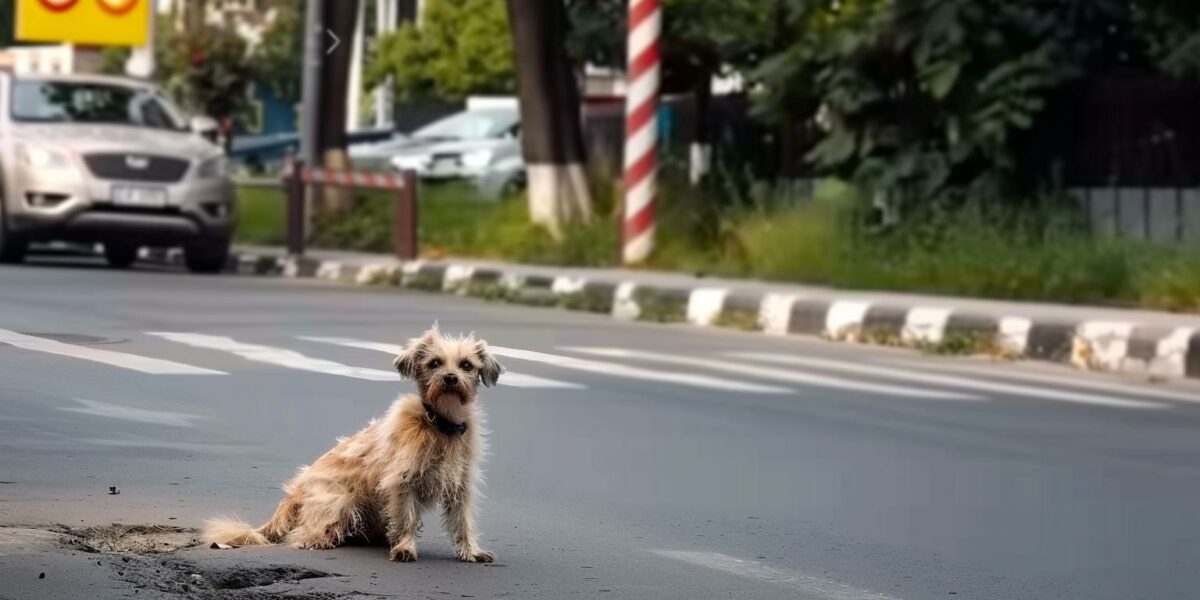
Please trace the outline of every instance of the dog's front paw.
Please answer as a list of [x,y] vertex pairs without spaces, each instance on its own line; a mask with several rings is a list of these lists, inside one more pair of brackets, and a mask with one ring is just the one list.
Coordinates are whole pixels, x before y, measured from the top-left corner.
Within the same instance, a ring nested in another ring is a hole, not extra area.
[[394,561],[403,562],[415,562],[417,559],[417,553],[415,549],[407,546],[398,546],[392,548],[389,554],[389,559]]
[[479,563],[492,563],[496,559],[492,552],[481,550],[475,550],[473,551],[461,551],[458,553],[460,561],[464,562]]

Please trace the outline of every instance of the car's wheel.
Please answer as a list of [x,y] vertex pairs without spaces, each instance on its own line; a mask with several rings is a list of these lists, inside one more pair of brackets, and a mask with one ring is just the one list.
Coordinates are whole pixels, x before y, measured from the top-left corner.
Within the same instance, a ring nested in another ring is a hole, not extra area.
[[501,198],[506,199],[515,196],[525,190],[527,186],[526,176],[523,170],[519,173],[514,175],[505,181],[500,190]]
[[129,267],[136,261],[139,249],[137,246],[123,243],[104,243],[104,255],[108,263],[111,267],[124,269]]
[[230,252],[230,241],[225,239],[201,242],[185,246],[184,251],[184,261],[188,269],[194,273],[216,273],[222,271],[227,263]]
[[7,230],[2,213],[0,213],[0,263],[19,263],[23,261],[27,252],[28,242],[23,236]]

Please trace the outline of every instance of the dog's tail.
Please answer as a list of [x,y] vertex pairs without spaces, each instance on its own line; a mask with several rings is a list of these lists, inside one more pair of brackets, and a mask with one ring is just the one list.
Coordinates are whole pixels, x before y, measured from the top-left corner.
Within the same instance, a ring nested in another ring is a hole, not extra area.
[[270,545],[281,541],[291,529],[298,513],[299,505],[290,496],[280,502],[271,519],[264,525],[256,529],[244,521],[228,518],[216,518],[206,521],[201,538],[207,543],[214,543],[235,546],[249,546]]

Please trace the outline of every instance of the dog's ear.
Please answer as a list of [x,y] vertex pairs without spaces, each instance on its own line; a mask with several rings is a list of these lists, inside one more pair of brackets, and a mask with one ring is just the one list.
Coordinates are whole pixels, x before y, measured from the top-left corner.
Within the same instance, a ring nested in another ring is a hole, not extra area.
[[476,342],[475,349],[476,354],[481,363],[479,371],[480,380],[484,386],[490,387],[495,386],[500,376],[505,370],[503,366],[494,358],[488,350],[486,341],[480,340]]
[[393,364],[402,377],[412,380],[417,378],[422,360],[425,356],[428,346],[439,333],[436,322],[433,327],[418,338],[410,339],[404,350],[394,358]]
[[395,357],[393,361],[394,366],[403,378],[411,380],[416,378],[417,374],[422,343],[420,340],[414,340],[405,348],[403,352]]

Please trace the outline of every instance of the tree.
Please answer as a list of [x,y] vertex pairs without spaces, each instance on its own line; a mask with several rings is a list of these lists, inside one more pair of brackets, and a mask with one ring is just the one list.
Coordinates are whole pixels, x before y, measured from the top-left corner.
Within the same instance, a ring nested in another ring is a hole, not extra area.
[[160,36],[164,44],[156,48],[159,76],[168,90],[191,112],[209,115],[219,119],[240,117],[248,107],[247,92],[255,71],[248,60],[246,42],[234,32],[220,28],[207,27],[192,31],[187,31],[170,36]]
[[[348,41],[338,49],[326,56],[323,65],[321,86],[320,121],[318,125],[317,146],[324,168],[342,170],[349,168],[346,128],[347,98],[346,91],[349,79],[351,54],[348,42],[353,39],[357,21],[359,0],[318,0],[322,3],[325,27],[339,39]],[[343,213],[349,211],[352,196],[343,190],[331,187],[326,189],[323,200],[317,207],[317,212],[324,216]]]
[[516,64],[522,126],[522,141],[527,174],[531,221],[545,227],[554,237],[561,237],[565,226],[573,221],[590,220],[593,211],[592,200],[584,168],[586,157],[583,141],[578,84],[567,53],[567,12],[564,3],[556,0],[507,0]]
[[365,72],[365,78],[369,86],[378,85],[392,76],[397,97],[408,99],[431,97],[460,99],[472,94],[492,93],[509,94],[514,92],[513,46],[509,39],[509,23],[504,5],[494,0],[430,0],[425,7],[420,26],[407,22],[392,33],[378,39]]
[[293,104],[299,101],[304,50],[304,38],[303,34],[304,20],[302,3],[293,0],[275,2],[276,16],[264,33],[261,42],[255,49],[252,55],[252,62],[255,67],[256,79],[271,86],[276,97],[283,102]]
[[1016,3],[1005,0],[914,0],[902,3],[883,0],[846,0],[833,4],[820,0],[794,2],[788,21],[795,43],[765,62],[760,73],[767,89],[761,97],[768,114],[789,120],[818,119],[826,131],[809,157],[827,172],[853,180],[896,213],[907,206],[975,198],[1029,197],[1030,188],[1048,178],[1050,164],[1021,164],[1017,146],[1035,132],[1034,126],[1058,91],[1088,75],[1147,66],[1133,32],[1129,0],[1072,0],[1042,3]]

